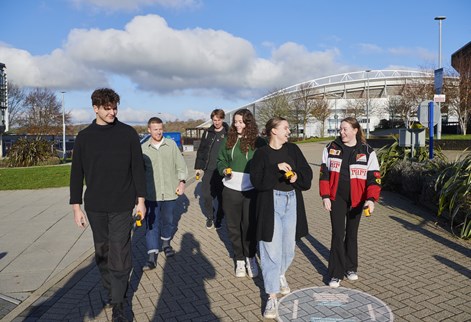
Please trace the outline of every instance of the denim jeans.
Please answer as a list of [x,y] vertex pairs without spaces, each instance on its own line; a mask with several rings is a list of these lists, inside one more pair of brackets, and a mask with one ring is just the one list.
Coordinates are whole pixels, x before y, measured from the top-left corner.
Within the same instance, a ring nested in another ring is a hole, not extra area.
[[290,191],[280,191],[274,190],[274,231],[272,241],[268,242],[260,241],[259,246],[265,290],[267,294],[274,294],[280,292],[280,276],[284,275],[293,260],[295,252],[295,245],[296,223],[297,214],[296,209],[296,195],[294,190]]
[[147,211],[145,218],[146,224],[146,244],[148,253],[159,252],[161,245],[161,240],[169,240],[172,238],[175,231],[174,210],[176,204],[176,200],[164,201],[153,201],[145,200]]

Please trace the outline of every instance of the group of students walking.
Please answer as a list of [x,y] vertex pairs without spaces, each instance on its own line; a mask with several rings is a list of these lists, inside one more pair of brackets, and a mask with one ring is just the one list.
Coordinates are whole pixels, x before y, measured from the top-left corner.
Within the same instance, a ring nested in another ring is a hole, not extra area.
[[[220,228],[224,217],[232,248],[236,277],[256,277],[259,273],[256,255],[258,250],[267,300],[264,312],[265,318],[277,318],[277,294],[287,295],[291,292],[285,274],[294,259],[296,241],[309,233],[302,192],[310,189],[313,176],[312,169],[298,146],[289,142],[290,126],[285,118],[273,117],[266,124],[261,137],[253,114],[247,108],[234,112],[230,126],[224,122],[224,110],[216,109],[211,114],[212,126],[204,132],[195,162],[196,177],[202,176],[203,211],[206,217],[206,228]],[[146,243],[149,258],[143,270],[155,268],[158,253],[161,249],[168,258],[174,255],[170,242],[176,229],[173,219],[173,211],[177,197],[184,193],[188,172],[184,160],[174,142],[163,138],[163,123],[158,117],[151,118],[148,123],[149,141],[140,146],[137,134],[131,127],[118,121],[116,116],[119,97],[112,89],[99,89],[92,94],[92,103],[97,119],[77,136],[73,157],[70,189],[75,221],[78,226],[83,228],[87,225],[86,217],[81,208],[84,178],[87,186],[84,198],[86,213],[92,229],[96,253],[96,262],[102,276],[103,285],[109,294],[109,305],[113,307],[113,320],[126,321],[123,306],[131,265],[130,240],[133,208],[146,220]],[[341,123],[339,137],[324,148],[319,179],[319,189],[325,209],[330,212],[332,227],[332,239],[328,270],[331,287],[338,287],[342,279],[356,280],[358,267],[357,234],[362,211],[367,207],[370,213],[374,211],[374,202],[378,200],[381,184],[378,162],[374,151],[366,142],[360,125],[355,118],[345,118]]]
[[[212,228],[214,218],[213,197],[219,200],[215,219],[219,228],[221,219],[225,215],[228,234],[231,242],[235,264],[235,276],[240,277],[254,277],[259,274],[256,259],[257,245],[260,256],[265,291],[268,297],[263,317],[275,319],[277,312],[277,294],[288,295],[290,290],[285,274],[294,258],[296,241],[309,233],[302,192],[310,189],[313,176],[312,170],[298,146],[289,142],[290,127],[286,118],[274,117],[267,122],[263,133],[265,138],[261,137],[252,113],[245,108],[233,113],[232,123],[229,128],[221,126],[224,115],[222,110],[215,110],[211,115],[214,124],[204,133],[195,164],[197,176],[203,171],[203,195],[208,228]],[[362,211],[367,207],[370,214],[374,209],[374,202],[379,199],[381,182],[378,162],[374,151],[366,142],[362,129],[356,119],[349,117],[341,121],[340,136],[324,148],[319,181],[320,194],[323,199],[324,208],[330,212],[332,227],[332,239],[328,270],[331,287],[339,287],[344,276],[351,280],[358,279],[357,270],[358,266],[357,235]],[[224,188],[208,189],[212,182],[221,183],[221,177]],[[210,191],[220,192],[215,194]]]

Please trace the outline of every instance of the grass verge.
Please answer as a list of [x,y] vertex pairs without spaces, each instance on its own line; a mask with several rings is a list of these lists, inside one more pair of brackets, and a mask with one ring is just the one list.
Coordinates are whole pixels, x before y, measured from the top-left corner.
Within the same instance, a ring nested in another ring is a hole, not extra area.
[[70,175],[70,164],[65,165],[36,167],[14,168],[0,168],[0,190],[13,190],[34,189],[38,189],[60,187],[64,187],[69,185]]

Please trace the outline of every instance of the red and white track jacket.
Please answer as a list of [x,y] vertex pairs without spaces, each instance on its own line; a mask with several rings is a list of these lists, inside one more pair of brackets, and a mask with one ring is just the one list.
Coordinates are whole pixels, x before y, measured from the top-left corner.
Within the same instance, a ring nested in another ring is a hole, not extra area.
[[[381,179],[379,165],[376,155],[372,147],[365,143],[358,142],[349,164],[350,173],[351,197],[351,207],[357,207],[366,200],[378,201],[381,189]],[[321,169],[320,167],[319,187],[319,191],[322,198],[328,198],[335,200],[339,182],[342,159],[343,147],[344,145],[339,138],[326,145],[323,151]]]

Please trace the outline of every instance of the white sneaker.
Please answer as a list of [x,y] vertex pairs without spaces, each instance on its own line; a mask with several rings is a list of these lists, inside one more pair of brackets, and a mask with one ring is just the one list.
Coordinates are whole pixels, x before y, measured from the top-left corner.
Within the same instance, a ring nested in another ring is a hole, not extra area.
[[281,275],[280,278],[280,292],[282,295],[286,295],[290,293],[290,288],[288,284],[284,275]]
[[354,271],[347,271],[346,274],[347,279],[351,281],[355,281],[358,280],[358,276],[356,272]]
[[245,262],[242,260],[237,260],[236,263],[236,268],[235,273],[236,277],[245,277],[246,275]]
[[269,297],[267,302],[266,305],[264,313],[264,318],[271,319],[275,319],[277,316],[277,299],[275,298],[271,298]]
[[253,278],[258,276],[258,268],[256,260],[256,258],[254,257],[248,258],[247,256],[246,261],[246,266],[249,277]]
[[336,278],[332,278],[330,282],[329,281],[329,286],[332,288],[338,288],[340,285],[340,279]]

